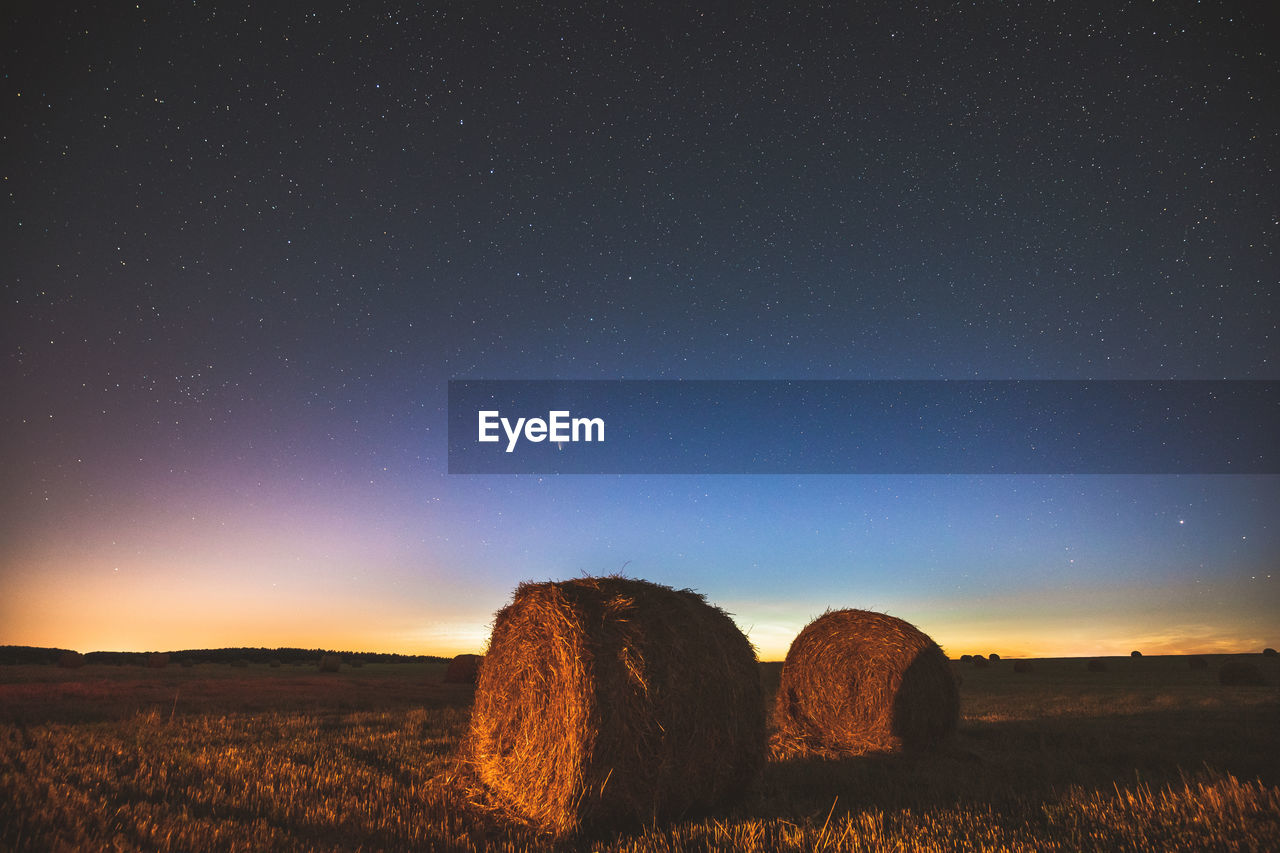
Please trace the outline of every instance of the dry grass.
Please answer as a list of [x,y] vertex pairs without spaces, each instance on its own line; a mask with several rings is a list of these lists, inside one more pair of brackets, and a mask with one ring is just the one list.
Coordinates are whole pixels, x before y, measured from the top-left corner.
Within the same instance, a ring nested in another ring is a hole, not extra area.
[[829,611],[804,628],[792,643],[784,664],[773,713],[775,754],[784,755],[811,753],[832,756],[856,755],[870,751],[935,747],[954,733],[959,716],[958,692],[951,666],[941,649],[925,634],[903,620],[885,614],[859,610]]
[[626,578],[610,577],[520,585],[510,605],[498,613],[477,687],[468,748],[469,758],[486,800],[503,813],[553,835],[564,836],[586,828],[660,822],[735,802],[756,782],[765,758],[765,721],[758,666],[753,648],[729,616],[695,593]]
[[[1086,672],[1083,660],[1034,660],[1035,671],[1015,676],[1011,668],[963,669],[962,719],[953,751],[868,754],[839,760],[799,758],[768,762],[761,793],[730,813],[626,831],[602,830],[588,839],[558,844],[471,808],[460,793],[457,751],[467,731],[473,688],[440,684],[445,664],[378,664],[321,677],[312,667],[189,668],[0,666],[0,850],[243,851],[433,851],[464,853],[553,850],[634,853],[926,851],[1249,851],[1280,849],[1280,660],[1255,656],[1268,685],[1222,689],[1216,672],[1229,657],[1212,656],[1212,670],[1192,672],[1181,657],[1117,658],[1105,680]],[[763,664],[764,682],[776,683],[780,664]]]

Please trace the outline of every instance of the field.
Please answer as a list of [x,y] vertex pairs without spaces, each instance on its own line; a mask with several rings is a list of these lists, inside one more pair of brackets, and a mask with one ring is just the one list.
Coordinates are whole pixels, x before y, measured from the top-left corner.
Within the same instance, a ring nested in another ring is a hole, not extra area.
[[[444,663],[394,663],[320,674],[315,667],[198,665],[190,668],[0,666],[0,850],[267,850],[505,851],[547,849],[549,843],[525,830],[502,825],[468,802],[455,750],[467,727],[471,688],[440,684]],[[770,762],[760,793],[735,811],[627,834],[578,840],[564,849],[633,851],[912,850],[1280,850],[1280,661],[1250,655],[1263,670],[1266,686],[1221,686],[1216,673],[1225,658],[1210,656],[1208,669],[1193,669],[1179,657],[1107,659],[1107,672],[1089,672],[1081,659],[1034,660],[1032,672],[1014,673],[1011,660],[980,669],[957,661],[963,717],[955,745],[941,754],[869,756],[839,761],[795,760]],[[779,664],[761,665],[767,692],[777,681]]]

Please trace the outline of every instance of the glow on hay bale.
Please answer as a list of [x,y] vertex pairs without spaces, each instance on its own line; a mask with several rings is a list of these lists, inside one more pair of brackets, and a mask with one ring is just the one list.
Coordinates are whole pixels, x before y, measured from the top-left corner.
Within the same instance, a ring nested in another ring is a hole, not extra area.
[[955,732],[959,716],[958,688],[946,656],[932,639],[905,621],[876,611],[850,610],[829,611],[806,626],[793,641],[785,660],[773,712],[774,729],[773,750],[777,756],[802,755],[849,756],[866,752],[935,747]]
[[729,616],[696,593],[625,578],[607,577],[519,585],[509,606],[498,612],[478,682],[466,751],[485,800],[499,812],[557,836],[588,828],[649,824],[728,805],[753,787],[762,773],[766,746],[765,717],[756,652]]

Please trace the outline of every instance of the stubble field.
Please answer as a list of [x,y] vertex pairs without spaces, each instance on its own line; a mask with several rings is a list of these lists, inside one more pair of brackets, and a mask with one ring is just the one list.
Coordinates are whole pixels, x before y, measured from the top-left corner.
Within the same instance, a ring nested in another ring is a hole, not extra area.
[[[526,830],[501,824],[468,801],[457,750],[468,723],[471,688],[440,683],[445,664],[399,662],[319,674],[314,667],[231,667],[208,664],[186,668],[0,666],[0,850],[509,851],[549,849],[551,843]],[[942,753],[770,762],[759,794],[736,810],[636,832],[580,839],[559,848],[608,851],[939,850],[1280,850],[1280,661],[1250,655],[1263,672],[1265,686],[1222,686],[1216,678],[1224,657],[1210,656],[1207,669],[1193,669],[1180,657],[1107,659],[1107,672],[1089,672],[1081,659],[1034,660],[1032,672],[1014,673],[1012,660],[981,669],[957,662],[963,714],[955,745]],[[767,694],[776,686],[780,663],[761,665]]]

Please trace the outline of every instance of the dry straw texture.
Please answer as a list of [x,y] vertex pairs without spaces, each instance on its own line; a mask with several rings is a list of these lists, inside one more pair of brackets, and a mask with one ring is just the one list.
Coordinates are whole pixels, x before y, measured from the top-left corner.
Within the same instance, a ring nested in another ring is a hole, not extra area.
[[497,614],[477,687],[467,751],[488,806],[553,835],[655,823],[728,805],[748,793],[762,774],[766,745],[766,724],[756,652],[728,615],[695,593],[616,576],[520,585],[511,604]]
[[459,654],[451,660],[443,677],[443,683],[460,684],[476,684],[479,672],[484,656],[474,654]]
[[860,610],[829,611],[806,626],[792,643],[785,660],[774,709],[774,751],[779,757],[800,754],[835,756],[936,746],[955,732],[959,716],[958,690],[948,661],[940,648],[925,634],[903,620],[884,614]]
[[341,663],[341,659],[335,655],[323,655],[318,664],[318,672],[335,673],[340,671]]

